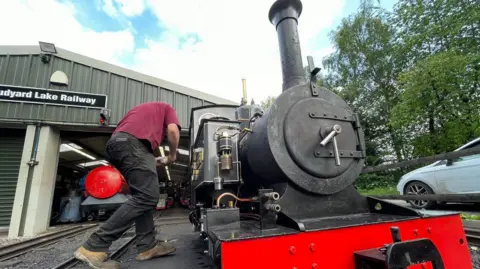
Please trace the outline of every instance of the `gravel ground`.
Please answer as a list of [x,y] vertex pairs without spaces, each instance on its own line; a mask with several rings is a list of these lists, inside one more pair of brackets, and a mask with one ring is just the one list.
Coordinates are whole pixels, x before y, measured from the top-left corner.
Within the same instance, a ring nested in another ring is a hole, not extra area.
[[57,264],[66,260],[72,257],[73,253],[90,235],[98,227],[95,227],[82,234],[67,238],[62,239],[51,245],[35,249],[27,253],[1,263],[0,268],[7,268],[24,269],[28,268],[43,269],[52,268]]
[[2,233],[0,237],[0,246],[2,247],[8,245],[13,244],[27,240],[48,234],[55,233],[69,228],[72,226],[68,226],[64,225],[66,226],[61,226],[53,227],[48,229],[47,232],[41,234],[37,236],[26,236],[15,238],[8,238],[8,233]]
[[64,225],[58,225],[53,227],[47,228],[49,229],[45,232],[37,236],[29,236],[14,238],[8,238],[8,233],[2,233],[0,236],[0,247],[2,247],[8,245],[13,244],[31,239],[49,234],[55,233],[60,231],[69,229],[73,227],[78,226],[77,224],[74,225],[70,224],[66,224]]
[[[0,262],[0,268],[10,269],[11,268],[19,269],[30,268],[39,268],[44,269],[51,268],[60,263],[72,257],[73,253],[90,235],[97,228],[95,227],[82,234],[61,240],[52,245],[37,249],[25,254],[4,262]],[[174,231],[178,225],[166,223],[170,222],[164,218],[171,217],[176,217],[175,215],[165,214],[163,221],[168,222],[159,225],[160,230],[157,236],[159,240],[165,239],[169,240],[173,239],[177,242],[172,242],[180,248],[189,247],[183,245],[191,243],[190,240],[182,240],[184,235],[176,234]],[[134,260],[137,253],[135,246],[130,246],[124,255],[118,261],[122,263],[124,267],[131,268],[136,266]],[[480,269],[480,248],[471,247],[470,250],[473,265],[472,269]],[[123,236],[123,238],[115,242],[111,247],[111,251],[114,251],[129,239],[129,237],[133,236],[134,230],[132,229]],[[74,268],[87,268],[84,264],[79,264]],[[171,236],[174,238],[165,238],[165,236]],[[3,243],[0,238],[0,245]],[[10,243],[16,240],[9,240]],[[175,222],[179,220],[171,220]]]
[[473,268],[474,269],[480,269],[480,248],[470,248],[470,253],[472,258]]
[[[94,227],[83,234],[61,240],[52,245],[37,249],[28,253],[4,262],[0,262],[0,268],[10,269],[39,268],[51,268],[60,263],[70,258],[77,247],[85,241],[95,229]],[[127,266],[134,260],[137,253],[135,246],[130,246],[126,252],[118,261]],[[471,258],[472,256],[473,269],[480,269],[480,248],[470,248]],[[131,232],[126,234],[123,238],[113,243],[110,251],[113,251],[119,247],[133,234]],[[162,230],[157,237],[161,240],[164,239],[176,239],[174,238],[163,238],[169,231],[170,225],[159,228]],[[73,268],[89,268],[82,264],[80,264]]]

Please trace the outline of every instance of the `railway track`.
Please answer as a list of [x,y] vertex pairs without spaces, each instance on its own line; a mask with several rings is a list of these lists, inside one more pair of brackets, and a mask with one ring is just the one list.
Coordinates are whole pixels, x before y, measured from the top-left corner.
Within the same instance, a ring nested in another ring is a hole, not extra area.
[[[136,236],[134,231],[135,227],[133,223],[132,225],[124,234],[124,236],[128,236],[129,234],[133,234],[132,237],[128,238],[122,238],[126,241],[119,246],[119,247],[112,251],[111,255],[109,256],[113,259],[116,260],[122,256],[135,241],[136,240]],[[53,269],[61,269],[74,268],[78,265],[84,264],[73,256],[68,259],[52,268]],[[165,211],[160,211],[154,218],[155,222]],[[172,224],[176,224],[174,223],[169,223]]]
[[97,224],[90,225],[78,226],[70,228],[57,232],[40,236],[35,238],[20,242],[0,247],[0,261],[5,261],[21,255],[30,251],[35,248],[39,248],[53,244],[62,239],[73,237],[99,225]]
[[464,230],[466,235],[467,241],[470,246],[473,246],[480,247],[480,229],[465,227]]

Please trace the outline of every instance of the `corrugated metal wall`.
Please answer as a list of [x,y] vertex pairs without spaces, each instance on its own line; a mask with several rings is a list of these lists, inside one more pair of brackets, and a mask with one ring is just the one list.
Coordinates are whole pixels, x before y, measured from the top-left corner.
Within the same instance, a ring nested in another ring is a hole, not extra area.
[[[213,104],[204,100],[189,96],[166,89],[95,68],[57,57],[52,57],[49,64],[42,63],[38,55],[2,55],[0,59],[0,84],[67,90],[79,92],[103,94],[108,95],[107,108],[111,110],[111,116],[110,123],[115,125],[128,110],[137,104],[148,101],[164,101],[173,105],[177,112],[182,127],[188,127],[191,108],[199,106]],[[73,123],[98,124],[99,109],[94,109],[48,105],[13,103],[0,102],[0,117],[5,118],[23,120],[38,120]],[[69,79],[69,86],[57,86],[49,83],[50,75],[57,70],[65,72]]]
[[0,227],[9,227],[16,189],[22,154],[25,137],[25,130],[9,129],[0,129]]

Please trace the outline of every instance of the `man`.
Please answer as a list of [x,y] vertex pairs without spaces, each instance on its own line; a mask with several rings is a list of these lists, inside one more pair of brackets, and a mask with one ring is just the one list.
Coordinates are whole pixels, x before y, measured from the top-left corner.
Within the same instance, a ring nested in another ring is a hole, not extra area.
[[[135,259],[140,260],[146,260],[168,254],[176,250],[172,246],[156,245],[153,213],[159,199],[159,186],[157,172],[157,166],[166,165],[175,161],[179,138],[180,125],[175,111],[169,104],[162,102],[149,102],[137,106],[130,110],[119,123],[113,134],[107,143],[105,151],[106,159],[122,173],[128,184],[133,197],[116,210],[116,212],[73,254],[76,258],[89,264],[91,268],[120,268],[119,262],[107,260],[107,252],[111,244],[135,223],[137,236],[136,245],[139,254]],[[164,136],[165,128],[167,132],[169,147],[169,154],[167,162],[154,156]]]

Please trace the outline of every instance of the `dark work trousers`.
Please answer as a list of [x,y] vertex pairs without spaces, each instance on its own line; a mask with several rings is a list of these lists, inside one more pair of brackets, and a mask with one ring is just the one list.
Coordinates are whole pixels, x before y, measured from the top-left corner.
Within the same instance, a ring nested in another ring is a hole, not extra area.
[[99,227],[98,231],[93,233],[83,246],[90,251],[96,251],[107,252],[112,242],[118,239],[130,228],[131,224],[135,223],[137,237],[136,242],[138,251],[143,252],[150,249],[155,246],[156,242],[155,237],[156,233],[153,218],[153,213],[158,202],[159,198],[159,186],[156,166],[156,162],[151,150],[140,140],[129,134],[120,132],[113,135],[107,143],[105,151],[106,160],[118,169],[124,176],[129,186],[132,197],[117,209],[111,217]]

